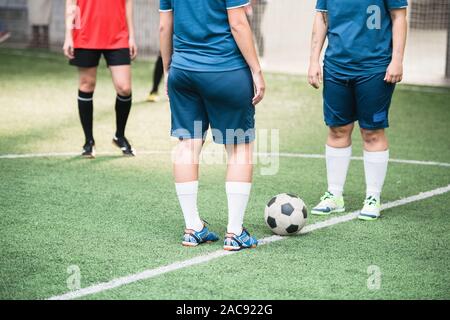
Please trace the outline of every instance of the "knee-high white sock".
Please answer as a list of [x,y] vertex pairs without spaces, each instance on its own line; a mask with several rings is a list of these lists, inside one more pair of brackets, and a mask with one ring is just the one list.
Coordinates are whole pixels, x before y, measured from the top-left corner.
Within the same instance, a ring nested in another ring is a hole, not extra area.
[[176,189],[177,194],[181,208],[183,213],[186,226],[186,229],[192,229],[196,231],[201,231],[204,227],[203,223],[200,218],[197,206],[198,181],[191,181],[193,182],[179,183],[175,183]]
[[380,200],[380,197],[384,183],[387,172],[388,163],[389,159],[389,150],[378,152],[372,152],[364,151],[364,164],[366,184],[366,196],[372,196]]
[[326,165],[327,169],[328,189],[329,192],[338,197],[342,196],[346,179],[352,152],[352,146],[344,148],[336,148],[326,145]]
[[242,233],[243,223],[245,213],[248,202],[251,189],[251,183],[239,182],[226,182],[226,190],[228,202],[228,221],[227,232],[239,235]]

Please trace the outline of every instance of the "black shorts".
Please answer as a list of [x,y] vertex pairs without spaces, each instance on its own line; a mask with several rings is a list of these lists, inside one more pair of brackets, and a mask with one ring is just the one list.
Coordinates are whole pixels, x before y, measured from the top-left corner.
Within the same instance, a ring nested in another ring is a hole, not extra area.
[[87,68],[98,67],[101,56],[103,54],[108,66],[130,65],[131,63],[130,52],[128,48],[124,48],[122,49],[113,49],[109,50],[103,49],[74,49],[74,58],[69,61],[70,65],[76,66],[82,68]]

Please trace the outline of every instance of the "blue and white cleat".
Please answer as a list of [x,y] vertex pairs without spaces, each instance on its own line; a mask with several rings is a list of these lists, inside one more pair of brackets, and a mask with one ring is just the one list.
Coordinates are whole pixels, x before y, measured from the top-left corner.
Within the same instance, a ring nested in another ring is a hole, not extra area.
[[256,248],[258,244],[258,240],[254,237],[251,236],[245,228],[243,228],[242,234],[238,236],[234,234],[229,234],[231,233],[226,234],[224,242],[224,250],[231,251],[240,251],[241,249]]
[[343,197],[338,197],[334,196],[331,192],[327,191],[321,198],[321,200],[319,204],[310,211],[314,215],[328,215],[334,213],[341,213],[345,212],[345,206]]
[[377,220],[381,215],[381,206],[380,201],[376,198],[372,196],[368,196],[365,200],[364,202],[364,206],[360,213],[359,214],[358,219],[363,220],[370,221]]
[[214,242],[219,240],[219,237],[214,233],[209,231],[209,230],[205,225],[202,230],[198,232],[194,230],[190,230],[184,234],[182,244],[183,246],[192,247],[198,246],[200,244],[205,243],[209,243]]

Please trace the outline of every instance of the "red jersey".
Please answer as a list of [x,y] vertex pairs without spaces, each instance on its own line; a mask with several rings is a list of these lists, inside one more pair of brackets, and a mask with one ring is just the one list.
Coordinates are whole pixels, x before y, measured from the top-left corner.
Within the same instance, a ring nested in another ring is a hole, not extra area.
[[74,48],[85,49],[114,49],[129,48],[129,35],[126,16],[126,0],[77,0],[77,16],[73,32]]

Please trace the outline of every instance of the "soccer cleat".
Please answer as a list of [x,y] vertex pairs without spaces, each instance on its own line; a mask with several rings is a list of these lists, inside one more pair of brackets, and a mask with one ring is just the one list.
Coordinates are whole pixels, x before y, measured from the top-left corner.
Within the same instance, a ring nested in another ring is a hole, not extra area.
[[113,140],[113,144],[122,150],[124,156],[134,156],[136,155],[135,151],[131,146],[127,139],[124,137],[119,137],[121,138],[114,137]]
[[83,157],[92,159],[95,158],[96,153],[95,150],[95,142],[92,140],[88,141],[87,141],[83,147],[82,156]]
[[381,206],[380,201],[376,198],[372,196],[368,196],[365,200],[363,209],[359,212],[358,219],[362,220],[371,221],[378,219],[381,215]]
[[148,97],[147,96],[147,101],[150,102],[157,102],[161,99],[160,98],[157,93],[150,93]]
[[190,230],[184,234],[182,244],[183,246],[192,247],[198,246],[200,244],[205,243],[209,243],[214,242],[219,240],[219,237],[214,233],[209,231],[205,224],[204,227],[201,231],[198,232],[194,230]]
[[315,215],[328,215],[332,213],[340,213],[345,212],[345,206],[343,197],[338,197],[334,196],[331,192],[327,191],[321,198],[321,200],[319,204],[311,210],[311,213]]
[[258,244],[258,240],[254,237],[251,236],[245,228],[243,228],[242,234],[238,236],[230,233],[226,234],[224,242],[224,250],[231,251],[238,251],[244,249],[252,248],[256,248]]

